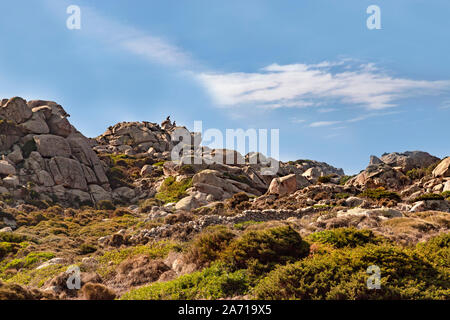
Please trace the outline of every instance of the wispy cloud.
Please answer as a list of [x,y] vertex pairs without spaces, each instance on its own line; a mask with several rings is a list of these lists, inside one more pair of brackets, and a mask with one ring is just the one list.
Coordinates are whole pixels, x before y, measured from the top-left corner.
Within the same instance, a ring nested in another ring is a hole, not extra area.
[[342,121],[317,121],[319,122],[314,122],[310,124],[310,127],[319,127],[330,126],[344,122]]
[[450,100],[446,100],[442,102],[439,108],[440,109],[444,109],[442,110],[449,109],[450,109]]
[[[345,120],[333,121],[321,121],[313,122],[308,126],[313,127],[319,127],[332,126],[338,124],[353,123],[362,121],[370,118],[382,116],[386,116],[401,113],[398,111],[393,111],[389,112],[375,112],[366,114],[349,119]],[[344,127],[340,127],[338,128],[342,128]]]
[[[148,62],[171,67],[180,67],[189,69],[196,64],[190,53],[178,46],[170,40],[161,35],[155,34],[151,31],[138,28],[128,23],[122,22],[116,17],[109,17],[99,12],[92,6],[83,6],[81,8],[81,29],[79,33],[87,37],[93,38],[99,42],[125,51],[131,54],[143,57]],[[60,13],[65,12],[65,8],[73,3],[66,0],[45,0],[44,2],[49,10],[53,11],[56,17],[66,17]]]
[[296,64],[284,65],[272,64],[254,73],[202,73],[197,76],[219,105],[227,107],[249,105],[260,105],[274,108],[298,106],[303,107],[318,105],[326,101],[331,101],[362,106],[367,109],[376,110],[394,107],[399,99],[429,94],[436,94],[446,91],[450,91],[450,81],[436,81],[414,80],[389,76],[375,67],[372,63],[355,66],[348,59],[337,63],[327,62],[309,65],[305,64]]

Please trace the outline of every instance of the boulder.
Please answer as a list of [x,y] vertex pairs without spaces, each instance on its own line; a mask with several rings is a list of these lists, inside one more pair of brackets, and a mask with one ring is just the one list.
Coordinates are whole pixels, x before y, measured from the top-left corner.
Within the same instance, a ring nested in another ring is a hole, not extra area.
[[409,182],[409,178],[400,171],[388,165],[384,164],[380,164],[378,165],[370,165],[363,171],[355,177],[349,180],[346,184],[346,186],[354,186],[368,188],[386,187],[390,188],[397,189]]
[[5,104],[0,107],[0,115],[4,118],[12,121],[16,123],[16,124],[20,124],[26,121],[32,117],[32,113],[31,109],[27,105],[25,100],[19,97],[14,97],[9,100]]
[[195,186],[200,183],[214,186],[219,188],[224,189],[227,187],[227,183],[223,179],[219,177],[220,173],[219,171],[214,170],[206,169],[194,175],[193,180],[192,179],[193,186]]
[[113,191],[113,196],[115,199],[122,200],[128,200],[128,201],[132,199],[136,196],[136,194],[134,190],[128,187],[121,187],[114,190]]
[[62,157],[55,157],[48,161],[48,166],[53,177],[54,181],[57,185],[62,185],[67,188],[74,189],[87,190],[87,184],[81,164],[75,160]]
[[66,139],[59,136],[53,135],[37,135],[33,137],[36,144],[38,153],[42,156],[49,158],[57,156],[69,158],[71,155],[71,149],[69,144]]
[[434,169],[433,174],[434,177],[450,177],[450,157],[447,157],[439,163],[439,165]]
[[321,169],[317,167],[313,167],[308,169],[301,175],[304,177],[310,180],[316,180],[323,175],[323,173]]
[[48,134],[50,131],[48,126],[43,117],[45,117],[39,113],[33,113],[33,115],[31,119],[25,122],[20,125],[26,132],[36,134]]
[[292,174],[287,176],[273,179],[270,185],[268,190],[269,194],[277,194],[281,196],[295,192],[297,189],[297,179],[295,174]]
[[16,174],[16,170],[14,166],[9,163],[8,161],[4,160],[0,160],[0,175],[12,175]]
[[198,208],[200,205],[197,199],[193,196],[189,196],[182,199],[177,203],[176,202],[175,209],[178,210],[182,210],[189,211]]
[[50,133],[56,135],[64,137],[68,137],[72,132],[72,127],[71,125],[65,116],[63,116],[56,114],[52,114],[52,115],[48,121],[48,125],[50,130]]
[[109,193],[99,185],[89,185],[89,190],[95,203],[96,203],[103,200],[112,200],[111,197],[110,193]]
[[12,163],[17,164],[23,161],[23,155],[21,149],[18,145],[14,145],[13,147],[13,151],[7,155],[7,159],[12,162]]
[[426,152],[418,151],[407,152],[401,153],[393,152],[395,153],[385,154],[381,157],[381,161],[388,165],[392,167],[400,167],[404,173],[415,168],[426,168],[440,160],[438,158],[433,156]]
[[365,200],[357,197],[350,197],[346,199],[345,202],[348,207],[356,207],[362,205],[364,201]]
[[151,174],[153,171],[153,167],[150,165],[144,165],[141,170],[140,173],[141,176],[145,176]]
[[450,191],[450,180],[448,180],[444,185],[443,192]]
[[73,155],[83,164],[90,167],[94,172],[99,184],[105,184],[109,183],[109,182],[102,164],[96,153],[94,152],[89,144],[87,139],[82,137],[70,137],[66,140],[69,142],[71,150]]
[[437,211],[450,212],[450,204],[445,200],[425,200],[427,201],[422,201],[416,202],[412,208],[411,208],[410,212],[418,212],[434,210]]

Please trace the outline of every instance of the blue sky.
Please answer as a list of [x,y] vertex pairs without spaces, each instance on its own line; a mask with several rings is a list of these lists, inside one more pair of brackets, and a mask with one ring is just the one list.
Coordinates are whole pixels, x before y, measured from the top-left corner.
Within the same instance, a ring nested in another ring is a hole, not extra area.
[[[280,156],[281,160],[310,159],[325,161],[350,173],[356,173],[365,168],[371,154],[380,155],[385,152],[423,150],[440,157],[449,156],[450,82],[449,0],[296,1],[174,0],[156,1],[18,0],[1,2],[0,36],[2,43],[0,53],[0,97],[22,96],[27,99],[42,99],[58,101],[71,115],[70,121],[84,134],[92,137],[101,134],[107,127],[120,121],[144,121],[161,122],[169,114],[180,124],[192,129],[195,120],[202,120],[204,128],[232,129],[267,128],[280,129]],[[367,7],[374,4],[381,8],[381,30],[370,30],[366,27]],[[81,30],[68,30],[66,9],[70,4],[81,7]]]

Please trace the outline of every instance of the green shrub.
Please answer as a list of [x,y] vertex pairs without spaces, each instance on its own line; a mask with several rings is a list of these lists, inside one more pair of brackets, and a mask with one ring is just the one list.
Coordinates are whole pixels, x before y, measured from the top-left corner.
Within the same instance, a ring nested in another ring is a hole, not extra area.
[[377,189],[368,189],[361,193],[360,196],[363,197],[372,199],[377,200],[385,199],[397,201],[401,201],[401,198],[399,194],[395,192],[388,191],[383,188],[379,188]]
[[80,254],[83,255],[89,254],[93,253],[97,251],[97,248],[93,245],[84,243],[80,247]]
[[354,176],[349,176],[345,175],[341,177],[339,183],[340,185],[344,185]]
[[0,259],[2,259],[6,256],[11,253],[15,254],[19,249],[20,247],[19,245],[15,243],[5,242],[0,242]]
[[9,269],[17,269],[15,270],[24,269],[30,269],[35,267],[38,265],[55,257],[55,254],[51,252],[33,252],[22,258],[13,259],[1,267],[0,268],[0,272]]
[[187,178],[180,181],[176,181],[176,178],[171,176],[171,177],[166,178],[160,188],[159,192],[156,194],[155,198],[165,203],[176,202],[180,200],[186,196],[186,190],[192,186],[192,178]]
[[146,199],[140,202],[139,206],[141,212],[146,213],[150,212],[153,206],[161,206],[164,204],[163,201],[159,200],[155,198],[149,198],[151,199]]
[[450,191],[446,191],[442,193],[441,192],[442,197],[448,200],[449,200],[450,196]]
[[430,200],[444,200],[444,197],[440,194],[428,193],[417,197],[412,201],[414,202]]
[[337,248],[352,247],[363,246],[370,243],[381,243],[381,238],[375,236],[371,230],[359,230],[355,228],[336,228],[338,229],[328,230],[322,231],[311,234],[306,239],[313,242],[316,242],[326,244],[330,244]]
[[249,226],[257,224],[259,224],[263,223],[262,221],[258,221],[248,220],[250,221],[239,222],[241,223],[236,223],[233,227],[236,229],[240,230],[244,230]]
[[324,175],[326,176],[322,176],[318,178],[318,182],[321,183],[330,183],[331,181],[332,176],[330,175]]
[[[257,299],[386,299],[447,299],[450,293],[448,278],[448,273],[439,271],[411,250],[385,245],[370,245],[364,247],[350,248],[335,250],[327,254],[316,255],[295,263],[280,267],[273,271],[255,287],[254,293]],[[368,273],[367,268],[373,265],[378,266],[381,271],[381,288],[376,290],[367,288]]]
[[446,233],[432,238],[427,241],[423,243],[418,243],[416,246],[416,251],[420,254],[424,256],[429,262],[438,266],[441,266],[448,269],[450,261],[450,233]]
[[245,270],[240,270],[231,273],[219,264],[216,264],[201,271],[190,274],[184,275],[174,280],[166,282],[160,282],[154,283],[148,286],[132,290],[121,297],[121,300],[180,300],[217,299],[231,297],[246,294],[248,290],[249,282]]
[[11,232],[0,232],[0,242],[1,242],[20,243],[26,241],[30,239],[27,236]]
[[187,260],[194,263],[198,266],[204,266],[209,264],[219,258],[221,254],[229,244],[231,240],[235,238],[235,234],[228,229],[227,227],[223,226],[213,226],[215,227],[210,227],[196,237],[190,247],[187,254]]
[[107,200],[102,200],[98,202],[97,201],[96,208],[99,210],[115,210],[116,208],[115,206],[111,201]]
[[249,268],[252,275],[259,275],[263,272],[271,270],[278,264],[284,264],[301,259],[309,254],[309,244],[302,240],[301,236],[293,229],[289,226],[282,226],[282,227],[253,231],[247,231],[240,237],[231,242],[223,254],[224,260],[230,265],[233,270],[244,269]]

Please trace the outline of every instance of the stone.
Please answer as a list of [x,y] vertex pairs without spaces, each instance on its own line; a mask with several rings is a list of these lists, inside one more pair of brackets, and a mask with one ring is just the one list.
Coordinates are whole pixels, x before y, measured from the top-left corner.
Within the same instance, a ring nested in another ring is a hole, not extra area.
[[20,185],[19,179],[18,177],[14,175],[15,176],[10,176],[6,177],[3,179],[3,183],[7,186],[14,188],[15,188]]
[[153,167],[150,165],[144,165],[140,172],[141,177],[142,176],[145,176],[151,174],[153,171]]
[[364,201],[365,200],[357,197],[350,197],[346,199],[345,202],[348,207],[356,207],[361,205]]
[[89,189],[90,193],[92,196],[95,203],[96,203],[103,200],[107,200],[111,201],[112,199],[110,193],[109,193],[99,185],[89,185]]
[[70,190],[66,190],[66,193],[65,198],[72,203],[79,205],[90,203],[92,201],[91,198],[90,194],[81,190],[73,189],[68,189]]
[[9,193],[8,189],[4,188],[6,187],[0,186],[0,195],[9,194]]
[[292,174],[287,176],[273,179],[270,185],[268,190],[269,194],[277,194],[281,196],[295,192],[297,189],[297,179],[295,174]]
[[124,199],[129,201],[129,200],[133,199],[136,195],[135,191],[132,189],[128,187],[121,187],[114,190],[113,191],[113,197],[119,199]]
[[321,168],[313,167],[308,169],[301,175],[304,177],[310,180],[315,180],[322,176],[322,171],[319,169]]
[[13,229],[10,227],[6,227],[1,229],[0,228],[0,233],[9,233],[13,232]]
[[448,180],[444,185],[443,192],[447,192],[448,190],[450,193],[450,180]]
[[48,134],[50,131],[48,126],[43,117],[45,117],[39,113],[33,113],[33,115],[31,119],[25,122],[20,125],[26,132],[36,134]]
[[13,147],[13,151],[7,155],[7,159],[11,162],[15,164],[17,164],[23,161],[23,155],[21,149],[18,145],[14,145]]
[[436,177],[450,177],[450,157],[447,157],[439,163],[439,164],[433,171],[433,176]]
[[21,124],[31,118],[33,114],[31,110],[28,106],[25,100],[19,97],[15,97],[8,100],[5,105],[0,106],[0,116],[6,119],[13,121],[17,124]]
[[176,202],[175,209],[178,210],[182,210],[189,211],[198,208],[200,205],[197,199],[193,196],[189,196],[182,199],[177,203]]
[[88,143],[88,141],[86,138],[76,137],[71,137],[67,139],[70,145],[73,154],[79,161],[85,165],[90,167],[94,172],[98,182],[101,185],[109,183],[109,182],[102,164],[96,153],[92,149]]
[[87,190],[87,183],[84,175],[83,170],[79,162],[75,160],[62,157],[55,157],[50,160],[48,165],[49,167],[55,183],[71,189]]
[[381,161],[388,165],[392,167],[400,167],[404,173],[415,168],[426,168],[440,160],[438,158],[433,156],[426,152],[418,151],[406,151],[408,152],[401,153],[393,152],[395,153],[386,154],[381,157]]
[[48,106],[45,105],[43,106],[36,107],[31,109],[34,115],[35,114],[39,114],[43,116],[43,119],[48,120],[49,120],[52,114],[52,108]]
[[192,182],[194,186],[200,183],[215,186],[223,189],[226,187],[226,183],[223,179],[219,178],[220,172],[215,170],[206,169],[194,175]]
[[16,168],[7,161],[5,160],[0,160],[0,175],[12,175],[16,174]]
[[69,144],[66,139],[59,136],[53,135],[37,135],[33,137],[37,147],[37,152],[43,157],[51,158],[57,156],[69,158],[71,155],[71,149]]
[[37,175],[38,183],[46,187],[51,187],[55,185],[55,183],[51,174],[44,170],[39,170],[41,171],[38,171],[36,175]]
[[52,114],[52,115],[48,121],[48,125],[50,130],[50,133],[56,135],[64,137],[68,137],[72,132],[72,127],[71,125],[65,116],[61,116],[57,114]]
[[419,212],[433,210],[437,211],[450,212],[450,204],[445,200],[425,200],[427,201],[422,201],[416,202],[412,208],[411,208],[410,212]]
[[224,195],[224,191],[222,188],[207,184],[203,183],[196,183],[195,185],[195,189],[200,192],[205,193],[212,196],[214,200],[222,200]]

